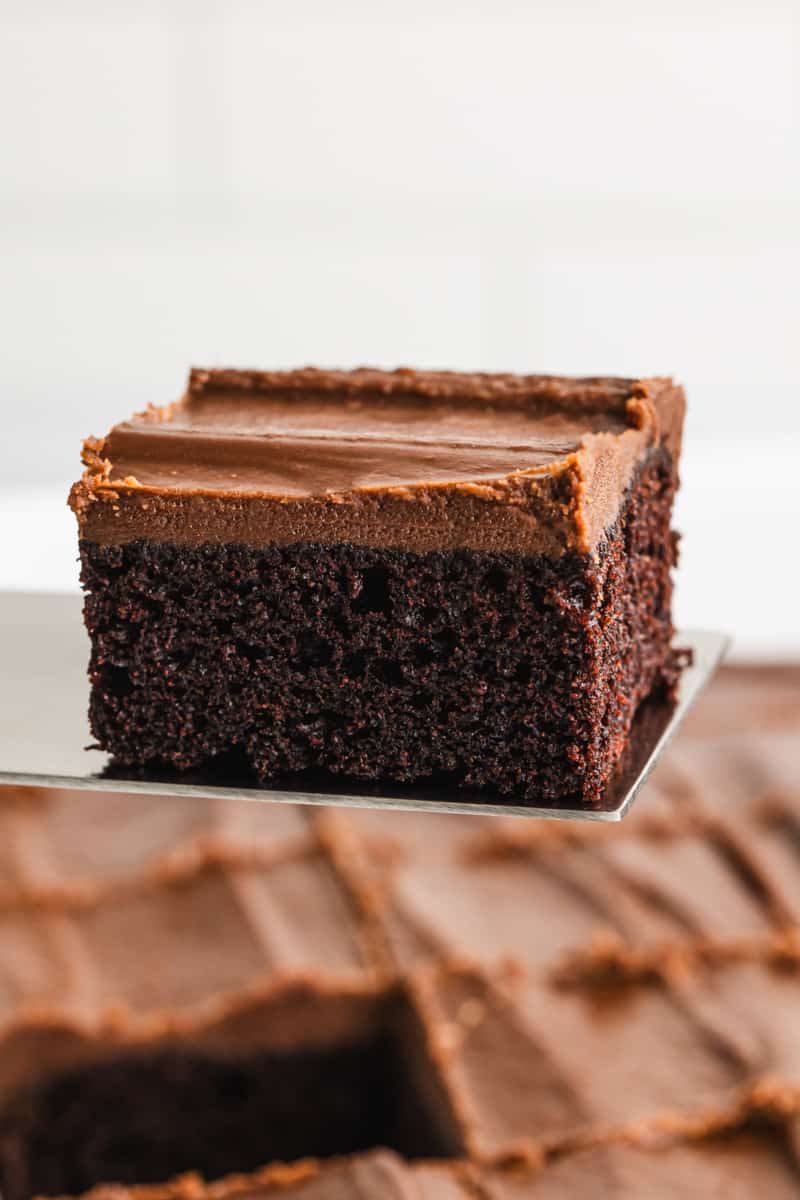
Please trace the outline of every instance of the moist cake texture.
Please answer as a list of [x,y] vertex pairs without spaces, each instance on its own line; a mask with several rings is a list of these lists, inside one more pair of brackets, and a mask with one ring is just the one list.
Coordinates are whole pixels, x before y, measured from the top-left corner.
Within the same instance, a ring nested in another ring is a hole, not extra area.
[[670,609],[675,540],[670,528],[684,406],[683,392],[669,381],[307,369],[293,372],[193,371],[185,398],[167,409],[151,409],[84,447],[85,474],[70,495],[79,523],[86,620],[91,637],[91,722],[96,741],[122,764],[192,768],[231,754],[267,780],[312,769],[355,779],[443,781],[522,801],[596,803],[622,751],[637,707],[652,691],[671,691],[676,678]]
[[781,1200],[800,1193],[800,669],[724,668],[649,782],[647,800],[622,826],[300,808],[250,803],[6,791],[0,804],[0,1188],[6,1200],[98,1190],[95,1200],[360,1200],[369,1195],[424,1200],[634,1200],[713,1195]]

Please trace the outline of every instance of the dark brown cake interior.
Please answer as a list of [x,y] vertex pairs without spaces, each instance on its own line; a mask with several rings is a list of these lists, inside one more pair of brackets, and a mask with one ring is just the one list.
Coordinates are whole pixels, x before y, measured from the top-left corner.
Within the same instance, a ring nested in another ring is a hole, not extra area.
[[671,689],[677,670],[668,652],[674,540],[668,529],[675,482],[667,454],[657,452],[640,474],[619,519],[596,557],[570,553],[555,561],[466,550],[424,553],[350,546],[183,546],[143,541],[117,546],[81,545],[87,622],[92,638],[92,729],[99,743],[124,765],[160,762],[185,770],[234,751],[264,780],[312,769],[357,779],[439,780],[521,800],[596,802],[624,745],[639,703],[658,686]]
[[631,379],[362,369],[351,372],[303,369],[289,372],[194,370],[181,401],[139,414],[84,444],[85,472],[70,494],[78,522],[91,656],[91,721],[96,743],[122,766],[191,769],[234,754],[264,781],[312,770],[342,779],[459,786],[523,803],[598,805],[642,699],[656,687],[672,688],[676,672],[671,648],[670,571],[676,556],[669,516],[677,478],[684,407],[683,390],[667,378]]
[[10,1102],[0,1119],[0,1183],[5,1200],[29,1200],[32,1196],[78,1194],[101,1182],[136,1183],[158,1182],[191,1170],[211,1181],[232,1172],[253,1170],[270,1162],[350,1155],[381,1147],[393,1150],[407,1160],[457,1157],[465,1152],[454,1118],[434,1078],[415,1017],[401,997],[393,993],[384,999],[381,1026],[371,1039],[313,1048],[314,1030],[308,1030],[309,1049],[225,1057],[184,1049],[122,1057],[53,1076]]

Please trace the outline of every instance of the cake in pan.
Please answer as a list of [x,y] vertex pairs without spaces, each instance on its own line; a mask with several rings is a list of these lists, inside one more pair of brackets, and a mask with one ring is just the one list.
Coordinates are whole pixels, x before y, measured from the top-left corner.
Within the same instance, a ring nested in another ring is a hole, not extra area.
[[5,1200],[80,1193],[97,1186],[106,1200],[361,1200],[371,1196],[445,1200],[634,1200],[713,1195],[781,1200],[800,1193],[800,771],[800,669],[723,669],[650,782],[648,802],[621,826],[376,811],[316,810],[273,804],[5,791],[0,802],[0,1189]]

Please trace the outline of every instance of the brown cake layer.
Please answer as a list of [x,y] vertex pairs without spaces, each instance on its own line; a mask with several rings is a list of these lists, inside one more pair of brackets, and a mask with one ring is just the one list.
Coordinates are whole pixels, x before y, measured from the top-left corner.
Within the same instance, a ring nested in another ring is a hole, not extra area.
[[197,767],[221,758],[243,764],[264,780],[307,770],[360,780],[448,783],[523,803],[597,805],[622,753],[638,706],[653,690],[671,691],[676,678],[670,609],[675,542],[670,526],[684,405],[683,394],[670,380],[311,370],[288,372],[193,371],[183,400],[165,409],[151,409],[85,446],[86,472],[70,498],[78,518],[87,625],[91,638],[91,724],[98,745],[124,766]]
[[104,545],[146,539],[181,544],[347,544],[404,549],[418,553],[459,548],[557,557],[566,552],[591,553],[616,519],[637,468],[649,451],[661,446],[677,464],[684,408],[683,391],[667,379],[635,380],[363,370],[350,372],[307,369],[287,372],[193,370],[185,396],[174,406],[150,409],[85,446],[86,473],[71,493],[83,540]]
[[671,568],[675,552],[669,526],[674,483],[669,461],[661,455],[640,472],[626,506],[597,559],[568,553],[555,561],[465,550],[420,554],[351,546],[182,546],[144,541],[113,547],[81,543],[87,626],[92,637],[90,722],[97,742],[123,764],[164,762],[183,770],[235,751],[263,779],[313,769],[355,779],[446,781],[522,801],[596,803],[625,742],[639,703],[656,688],[671,689],[676,673],[670,650]]
[[[6,1200],[81,1191],[98,1184],[150,1184],[140,1200],[310,1200],[384,1195],[429,1200],[552,1200],[556,1197],[795,1196],[800,1188],[800,766],[800,669],[724,669],[651,782],[639,806],[622,827],[360,811],[309,811],[278,805],[7,791],[0,809],[0,1185]],[[124,1200],[128,1189],[103,1193]]]

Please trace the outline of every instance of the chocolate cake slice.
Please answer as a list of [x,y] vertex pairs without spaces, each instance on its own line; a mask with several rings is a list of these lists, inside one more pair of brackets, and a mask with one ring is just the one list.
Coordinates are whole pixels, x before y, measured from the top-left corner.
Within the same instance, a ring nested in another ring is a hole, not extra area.
[[85,474],[70,496],[79,524],[86,621],[91,637],[91,723],[97,742],[121,764],[192,768],[225,755],[266,779],[315,770],[342,778],[447,783],[522,802],[595,804],[623,750],[637,707],[653,690],[670,691],[676,679],[670,608],[675,539],[670,529],[684,407],[683,392],[670,381],[308,369],[288,372],[192,371],[186,395],[175,405],[142,413],[84,447]]
[[360,1200],[371,1196],[423,1200],[634,1200],[713,1195],[776,1200],[800,1194],[800,671],[723,669],[649,784],[650,800],[619,829],[576,823],[302,808],[285,805],[87,793],[0,791],[0,1189],[5,1200],[99,1191],[94,1200]]

